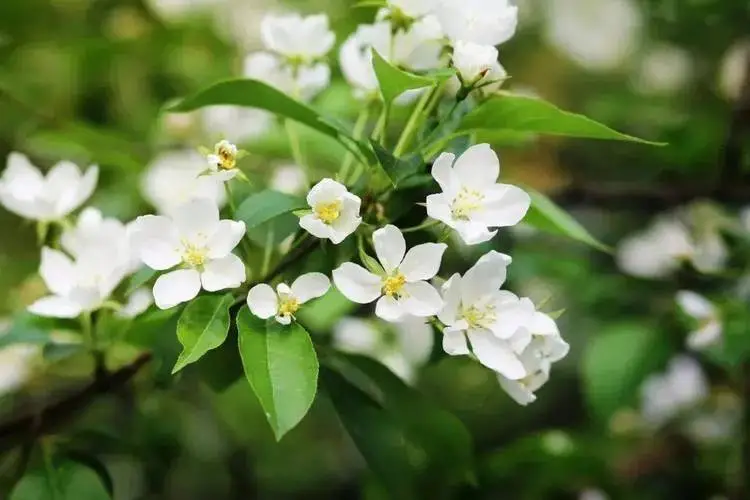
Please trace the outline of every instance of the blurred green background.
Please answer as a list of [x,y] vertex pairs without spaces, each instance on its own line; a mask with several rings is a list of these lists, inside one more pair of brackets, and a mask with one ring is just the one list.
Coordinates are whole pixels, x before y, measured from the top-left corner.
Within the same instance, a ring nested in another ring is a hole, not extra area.
[[[654,434],[639,423],[639,387],[648,374],[663,369],[671,356],[682,350],[687,329],[675,313],[674,293],[685,286],[729,287],[732,281],[689,277],[662,281],[640,280],[622,275],[611,256],[574,243],[521,230],[502,233],[501,247],[514,249],[509,287],[552,310],[566,309],[559,325],[572,350],[532,406],[520,407],[503,393],[491,372],[465,359],[442,359],[423,368],[416,386],[464,421],[474,438],[477,457],[476,485],[438,493],[446,498],[605,498],[722,498],[737,480],[739,423],[719,424],[724,434],[708,441],[669,426]],[[107,214],[127,220],[148,209],[139,188],[146,167],[163,152],[212,144],[219,136],[243,135],[247,125],[232,117],[216,128],[201,115],[163,115],[164,104],[219,80],[240,75],[243,55],[259,47],[258,27],[264,11],[328,12],[340,44],[358,23],[371,21],[373,9],[352,9],[346,0],[300,0],[283,4],[262,0],[2,0],[0,8],[0,158],[14,149],[29,154],[38,165],[48,166],[62,158],[101,165],[101,183],[92,202]],[[745,54],[750,48],[750,4],[745,0],[517,0],[522,13],[518,35],[500,48],[501,61],[511,76],[508,88],[531,93],[634,135],[670,144],[662,149],[623,143],[537,138],[482,137],[500,150],[504,177],[552,193],[570,186],[618,183],[641,186],[671,186],[711,182],[716,177],[732,109],[742,83]],[[104,465],[113,482],[116,499],[295,498],[384,498],[380,490],[325,398],[318,398],[309,416],[278,445],[246,381],[232,382],[229,364],[217,353],[174,380],[158,362],[121,393],[102,398],[74,424],[71,452]],[[0,210],[0,316],[13,314],[42,294],[34,227]],[[629,202],[589,204],[573,199],[572,213],[603,242],[614,247],[621,238],[648,223],[663,207]],[[272,171],[291,157],[281,128],[273,123],[254,134],[252,125],[242,145],[250,154],[243,165],[259,183],[271,182]],[[4,396],[7,415],[75,387],[85,369],[72,362],[35,373],[25,396]],[[351,123],[359,110],[332,57],[334,82],[312,105]],[[712,415],[738,409],[730,390],[733,382],[721,363],[705,362],[713,386]],[[303,134],[303,149],[321,171],[336,169],[343,151],[312,132]],[[172,329],[141,332],[166,351],[178,349]],[[12,479],[17,449],[0,460],[4,485]],[[471,248],[461,257],[470,263],[484,250]],[[327,334],[325,320],[317,333]]]

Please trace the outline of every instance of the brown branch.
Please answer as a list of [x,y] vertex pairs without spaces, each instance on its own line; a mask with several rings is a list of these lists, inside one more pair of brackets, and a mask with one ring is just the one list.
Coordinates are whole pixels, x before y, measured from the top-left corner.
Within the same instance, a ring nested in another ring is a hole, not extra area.
[[115,392],[129,382],[152,358],[151,353],[144,353],[130,364],[99,379],[95,380],[78,391],[39,411],[0,424],[0,452],[4,452],[22,442],[30,436],[37,437],[54,432],[63,424],[84,410],[98,397],[104,394]]

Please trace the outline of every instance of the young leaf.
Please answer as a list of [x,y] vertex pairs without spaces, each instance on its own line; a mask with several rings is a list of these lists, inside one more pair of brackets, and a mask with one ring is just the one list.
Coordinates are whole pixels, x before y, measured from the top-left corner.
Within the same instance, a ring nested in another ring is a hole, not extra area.
[[388,105],[405,91],[429,87],[450,77],[454,73],[450,72],[443,72],[435,73],[429,76],[418,75],[401,70],[387,61],[374,49],[372,49],[372,59],[373,67],[379,83],[380,90],[386,105]]
[[567,237],[588,245],[605,252],[611,252],[610,248],[593,237],[582,225],[545,195],[528,187],[523,188],[531,196],[531,206],[523,222],[542,231]]
[[229,309],[234,301],[232,294],[227,294],[223,296],[201,296],[191,302],[187,305],[179,319],[177,326],[177,336],[183,348],[172,371],[173,374],[182,369],[187,365],[196,362],[207,352],[220,346],[226,339],[230,323]]
[[628,141],[654,145],[663,145],[618,132],[585,116],[561,110],[552,104],[540,99],[503,92],[489,99],[464,117],[457,132],[467,132],[481,130],[527,132],[584,138]]
[[281,439],[286,433],[297,425],[308,411],[314,399],[317,390],[318,368],[317,356],[310,337],[306,330],[296,322],[284,327],[274,322],[267,326],[265,322],[254,317],[247,307],[243,307],[237,317],[239,351],[246,377],[259,400],[277,440]]
[[244,222],[248,231],[276,217],[301,209],[308,208],[306,201],[300,198],[272,190],[264,190],[249,197],[240,205],[234,218]]
[[64,462],[56,466],[28,473],[16,484],[9,496],[9,500],[52,500],[56,499],[63,500],[83,499],[90,500],[108,500],[110,497],[99,477],[93,470],[81,464],[74,462]]
[[372,141],[372,145],[379,163],[385,171],[394,187],[423,170],[424,162],[422,158],[418,155],[411,155],[405,158],[398,159],[391,153],[375,141]]

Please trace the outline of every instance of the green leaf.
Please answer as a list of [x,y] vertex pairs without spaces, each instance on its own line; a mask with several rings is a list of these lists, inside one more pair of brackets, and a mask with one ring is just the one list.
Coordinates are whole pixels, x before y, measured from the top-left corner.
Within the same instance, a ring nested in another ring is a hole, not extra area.
[[618,132],[585,116],[561,110],[552,104],[540,99],[503,92],[487,100],[464,117],[457,132],[467,132],[481,130],[527,132],[584,138],[629,141],[655,145],[663,145]]
[[523,222],[539,230],[553,234],[564,236],[588,245],[605,252],[613,251],[594,237],[578,222],[569,214],[557,205],[545,195],[529,187],[523,187],[531,198],[531,206]]
[[373,68],[378,80],[381,93],[387,106],[405,91],[423,88],[435,85],[438,80],[446,78],[448,74],[439,73],[432,77],[417,75],[400,69],[388,62],[373,48],[372,53]]
[[148,282],[156,275],[156,271],[152,269],[147,267],[143,267],[134,274],[130,278],[127,283],[127,286],[125,292],[125,296],[128,296],[138,289],[144,286]]
[[296,322],[284,327],[275,322],[269,324],[254,317],[246,307],[242,307],[237,317],[239,350],[246,377],[259,400],[277,440],[279,440],[302,420],[312,404],[317,390],[318,368],[317,356],[310,337],[306,330]]
[[304,208],[309,208],[305,200],[301,198],[271,190],[264,190],[249,197],[240,205],[234,218],[245,223],[247,230],[254,228],[279,216]]
[[282,92],[260,81],[251,79],[236,79],[216,83],[176,103],[169,108],[169,112],[189,112],[203,107],[217,105],[233,105],[263,109],[284,118],[294,120],[337,140],[347,148],[356,147],[358,151],[368,156],[372,154],[364,143],[357,141],[347,132],[330,124],[329,120],[307,105],[291,98]]
[[106,500],[111,498],[96,472],[85,466],[75,462],[63,462],[55,467],[28,473],[20,480],[10,494],[9,500]]
[[363,0],[357,3],[351,7],[354,8],[368,8],[366,7],[382,8],[387,7],[387,3],[383,0]]
[[38,317],[26,312],[23,312],[17,316],[8,330],[0,335],[0,349],[15,344],[47,344],[50,340],[51,331],[54,327],[54,323],[50,319]]
[[226,339],[230,324],[229,308],[235,300],[231,293],[223,296],[202,296],[195,299],[187,305],[179,319],[177,326],[177,336],[183,347],[183,351],[179,356],[172,371],[173,374],[182,369],[187,365],[196,362],[207,352],[220,346]]
[[372,145],[379,163],[383,168],[394,187],[411,177],[419,173],[423,170],[425,164],[422,158],[418,155],[411,155],[406,158],[399,159],[375,141],[372,141]]

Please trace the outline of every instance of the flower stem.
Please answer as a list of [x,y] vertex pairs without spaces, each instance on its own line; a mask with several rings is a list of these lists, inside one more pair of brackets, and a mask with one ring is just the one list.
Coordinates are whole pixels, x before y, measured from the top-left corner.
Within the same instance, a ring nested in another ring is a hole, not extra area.
[[305,179],[307,190],[312,185],[310,184],[312,177],[310,170],[304,159],[298,134],[290,120],[286,119],[284,122],[284,126],[290,143],[290,147],[294,161],[297,165],[305,171]]
[[[367,124],[370,114],[370,107],[368,104],[360,113],[355,123],[353,130],[353,137],[356,139],[360,139]],[[342,182],[346,182],[347,176],[349,175],[349,171],[355,159],[354,153],[347,151],[340,169],[337,176]]]
[[402,233],[408,233],[415,232],[433,227],[441,223],[440,221],[433,219],[427,219],[422,224],[404,229],[401,230]]
[[425,91],[420,98],[411,114],[394,150],[394,156],[398,157],[402,155],[409,146],[414,135],[417,131],[419,127],[427,117],[426,111],[429,103],[434,99],[434,95],[438,92],[439,85],[429,91]]
[[269,269],[274,247],[273,243],[275,235],[274,227],[269,227],[268,229],[261,270],[261,276],[267,276]]

